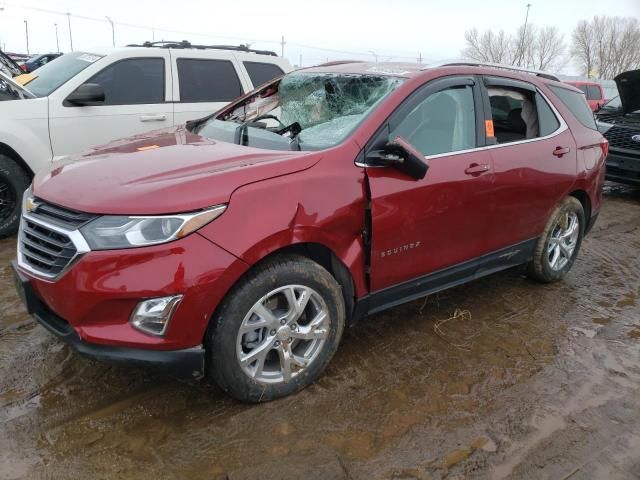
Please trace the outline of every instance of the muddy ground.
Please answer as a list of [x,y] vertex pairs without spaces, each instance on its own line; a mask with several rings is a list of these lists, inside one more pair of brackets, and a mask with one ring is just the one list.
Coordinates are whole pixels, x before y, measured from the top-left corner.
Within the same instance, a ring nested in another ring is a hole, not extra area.
[[346,333],[339,352],[320,381],[296,396],[254,407],[237,403],[212,386],[188,386],[150,372],[100,364],[74,354],[28,317],[14,292],[8,264],[14,253],[14,239],[0,240],[0,479],[260,479],[270,478],[375,479],[506,479],[640,479],[640,191],[609,187],[598,223],[583,245],[579,258],[567,280],[553,285],[535,284],[512,270],[381,313]]

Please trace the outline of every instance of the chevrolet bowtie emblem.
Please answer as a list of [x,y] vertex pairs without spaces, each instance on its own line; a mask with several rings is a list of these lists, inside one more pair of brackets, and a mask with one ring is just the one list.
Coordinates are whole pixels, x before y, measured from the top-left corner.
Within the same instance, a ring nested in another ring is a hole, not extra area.
[[25,208],[28,213],[30,213],[34,211],[38,208],[38,204],[35,201],[33,197],[28,197],[25,204]]

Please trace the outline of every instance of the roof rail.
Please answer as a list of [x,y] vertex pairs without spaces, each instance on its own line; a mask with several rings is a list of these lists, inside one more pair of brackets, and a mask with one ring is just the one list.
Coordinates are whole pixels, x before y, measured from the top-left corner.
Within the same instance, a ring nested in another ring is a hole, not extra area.
[[465,61],[456,61],[454,62],[447,62],[436,64],[432,64],[422,68],[424,69],[431,68],[435,66],[439,67],[446,66],[468,66],[487,67],[531,74],[554,81],[561,81],[558,77],[552,74],[545,72],[511,65],[487,62]]
[[158,41],[152,42],[146,41],[141,44],[130,44],[126,47],[166,48],[183,49],[206,49],[227,50],[254,53],[262,55],[277,56],[275,52],[267,50],[261,50],[251,49],[246,45],[241,44],[237,46],[229,45],[202,45],[192,44],[185,40],[180,41]]
[[365,61],[361,60],[337,60],[335,61],[331,61],[316,65],[313,66],[316,67],[323,67],[341,65],[345,64],[360,63],[366,63]]

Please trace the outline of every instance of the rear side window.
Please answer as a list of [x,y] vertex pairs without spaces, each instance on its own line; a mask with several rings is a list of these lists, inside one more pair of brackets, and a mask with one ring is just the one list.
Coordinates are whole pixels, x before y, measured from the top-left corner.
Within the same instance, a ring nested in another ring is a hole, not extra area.
[[595,85],[587,85],[587,91],[586,95],[588,100],[601,100],[602,98],[601,92],[599,87]]
[[105,94],[105,100],[104,105],[156,104],[165,102],[165,62],[163,58],[132,58],[112,63],[85,83],[97,83],[103,87]]
[[243,62],[244,65],[249,75],[251,81],[254,87],[261,85],[283,74],[284,73],[277,65],[257,62]]
[[180,101],[184,103],[213,102],[229,102],[243,93],[239,78],[231,61],[221,60],[178,59],[177,64],[179,81]]
[[595,120],[592,112],[585,99],[584,95],[566,88],[553,85],[549,85],[550,88],[581,124],[590,129],[597,130]]

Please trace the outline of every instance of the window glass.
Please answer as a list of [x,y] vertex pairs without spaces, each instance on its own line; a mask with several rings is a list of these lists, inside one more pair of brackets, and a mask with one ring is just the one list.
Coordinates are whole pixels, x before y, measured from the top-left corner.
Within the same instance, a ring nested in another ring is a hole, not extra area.
[[587,103],[583,94],[561,87],[554,85],[550,85],[551,90],[555,93],[565,106],[569,109],[576,119],[586,127],[597,131],[597,129],[593,113]]
[[0,101],[7,100],[16,100],[21,98],[20,93],[10,82],[5,79],[0,74]]
[[602,99],[601,92],[599,87],[595,85],[588,85],[587,87],[587,91],[586,95],[588,100],[600,100]]
[[191,103],[202,102],[229,102],[243,93],[239,78],[233,65],[229,60],[222,60],[178,59],[177,62],[181,102]]
[[489,87],[488,91],[492,114],[495,136],[499,143],[515,142],[538,137],[540,132],[535,94],[529,91],[507,87]]
[[248,73],[253,86],[256,87],[273,79],[283,74],[284,72],[277,65],[257,62],[243,62],[244,65]]
[[101,55],[79,52],[64,54],[55,62],[51,62],[38,69],[34,72],[35,78],[29,82],[28,87],[33,94],[40,97],[47,96],[80,72],[102,58]]
[[104,105],[116,105],[149,104],[163,103],[165,99],[165,81],[164,66],[165,62],[163,58],[136,58],[116,62],[107,67],[85,83],[98,83],[103,87],[105,95]]
[[465,86],[456,88],[451,88],[432,94],[415,107],[407,116],[390,134],[390,140],[400,135],[426,156],[474,148],[476,144],[475,112],[472,87]]
[[541,137],[547,136],[555,131],[560,127],[560,123],[546,100],[540,95],[536,95],[536,101],[538,113],[539,127],[539,133]]

